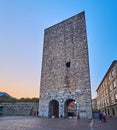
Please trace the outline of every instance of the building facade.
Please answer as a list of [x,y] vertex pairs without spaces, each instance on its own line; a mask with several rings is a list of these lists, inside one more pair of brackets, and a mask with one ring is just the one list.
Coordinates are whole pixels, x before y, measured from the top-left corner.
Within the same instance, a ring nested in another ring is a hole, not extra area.
[[95,99],[92,99],[92,108],[93,118],[98,118],[99,112],[97,108],[97,98],[93,98]]
[[92,109],[93,111],[97,111],[97,99],[95,98],[96,99],[92,99]]
[[117,60],[116,60],[114,61],[113,61],[107,72],[104,77],[102,81],[98,87],[96,91],[97,91],[97,104],[98,110],[100,110],[105,111],[108,116],[117,117]]
[[[45,28],[44,37],[43,57],[42,66],[41,79],[40,90],[39,111],[39,116],[48,117],[67,117],[70,115],[75,116],[73,115],[78,115],[82,118],[92,118],[91,95],[90,77],[89,68],[88,49],[87,40],[86,29],[85,16],[84,12],[82,12],[78,14],[53,26],[46,29]],[[71,106],[70,108],[71,101],[73,105],[73,102],[75,107],[70,110]]]

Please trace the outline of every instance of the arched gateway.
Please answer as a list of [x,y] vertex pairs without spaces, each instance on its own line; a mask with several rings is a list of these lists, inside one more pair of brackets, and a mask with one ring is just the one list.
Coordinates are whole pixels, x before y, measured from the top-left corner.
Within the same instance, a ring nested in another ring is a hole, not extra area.
[[49,104],[49,117],[51,117],[58,118],[59,116],[59,104],[57,100],[51,100]]
[[77,108],[75,100],[71,99],[67,99],[69,100],[66,100],[64,108],[65,108],[65,112],[63,113],[65,113],[65,117],[71,117],[72,115],[72,117],[77,115]]
[[91,118],[92,116],[91,101],[91,90],[90,81],[89,66],[88,51],[87,38],[86,31],[85,16],[84,12],[82,12],[78,14],[53,26],[46,29],[45,28],[44,37],[44,41],[43,58],[42,65],[41,80],[40,89],[39,110],[39,116],[50,117],[63,117],[74,116],[78,114],[79,114],[81,118]]

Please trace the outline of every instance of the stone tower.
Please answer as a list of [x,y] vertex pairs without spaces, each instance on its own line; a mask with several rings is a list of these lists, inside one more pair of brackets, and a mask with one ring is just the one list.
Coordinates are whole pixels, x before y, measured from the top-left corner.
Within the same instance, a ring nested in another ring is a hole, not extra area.
[[39,115],[45,117],[65,117],[78,115],[82,118],[88,118],[92,117],[91,98],[91,92],[90,79],[89,66],[88,51],[87,38],[86,29],[85,16],[84,12],[82,12],[78,14],[53,26],[46,29],[45,28],[44,37],[44,42],[43,55],[42,68],[41,77],[40,92],[39,111]]

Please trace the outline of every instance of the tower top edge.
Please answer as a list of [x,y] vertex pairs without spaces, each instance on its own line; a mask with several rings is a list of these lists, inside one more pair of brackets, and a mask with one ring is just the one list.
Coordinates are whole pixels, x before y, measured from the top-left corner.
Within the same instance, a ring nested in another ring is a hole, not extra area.
[[46,28],[45,27],[45,31],[50,29],[52,27],[56,26],[65,22],[76,17],[85,17],[85,11],[83,11],[70,17],[66,19],[59,22],[58,23]]

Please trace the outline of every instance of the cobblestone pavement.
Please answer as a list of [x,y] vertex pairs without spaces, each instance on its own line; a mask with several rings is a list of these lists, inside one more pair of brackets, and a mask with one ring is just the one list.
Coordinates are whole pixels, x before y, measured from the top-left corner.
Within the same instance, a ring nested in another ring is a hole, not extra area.
[[41,118],[35,117],[31,117],[13,116],[4,116],[6,117],[2,116],[4,117],[0,117],[0,130],[117,130],[117,118],[112,118],[108,119],[108,122],[104,123],[99,123],[96,119],[91,121],[83,119],[79,120],[75,119],[56,119],[58,118],[54,119]]
[[107,122],[99,123],[98,120],[94,119],[96,120],[93,120],[93,129],[91,130],[117,130],[117,118],[109,118],[108,117]]

